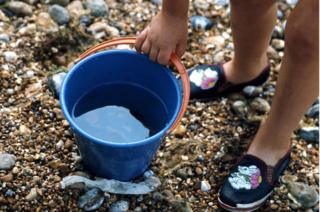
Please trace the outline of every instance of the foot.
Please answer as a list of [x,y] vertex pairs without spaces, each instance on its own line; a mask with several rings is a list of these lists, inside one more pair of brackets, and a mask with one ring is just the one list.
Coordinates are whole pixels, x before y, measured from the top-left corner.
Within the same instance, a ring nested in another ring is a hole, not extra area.
[[265,83],[269,77],[270,69],[270,65],[266,65],[257,73],[253,73],[240,71],[235,71],[233,61],[230,61],[225,64],[209,65],[201,65],[191,68],[188,73],[190,79],[191,91],[190,95],[191,99],[204,100],[209,100],[215,97],[225,95],[233,92],[237,92],[241,91],[244,87],[250,85],[259,86]]
[[259,76],[264,68],[268,66],[269,64],[267,57],[265,55],[260,61],[256,61],[252,64],[247,65],[246,67],[242,67],[235,62],[237,61],[231,60],[223,64],[223,68],[225,72],[226,81],[236,84],[247,82],[252,80]]
[[231,172],[223,184],[219,192],[218,201],[221,207],[229,211],[253,211],[257,209],[262,206],[267,199],[271,194],[283,171],[287,168],[290,161],[290,150],[279,160],[278,160],[274,166],[267,165],[264,161],[257,157],[253,155],[249,154],[245,154],[240,161]]

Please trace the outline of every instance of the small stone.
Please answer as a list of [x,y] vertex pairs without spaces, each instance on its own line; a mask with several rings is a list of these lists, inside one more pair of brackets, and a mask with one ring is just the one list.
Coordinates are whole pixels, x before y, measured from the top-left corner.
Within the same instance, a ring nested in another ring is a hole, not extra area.
[[34,71],[30,70],[28,70],[25,75],[27,78],[31,78],[34,77]]
[[286,0],[287,3],[291,6],[295,6],[297,4],[298,0]]
[[270,110],[270,105],[265,99],[258,97],[257,97],[250,102],[250,105],[251,109],[252,109],[258,112],[264,113],[268,113]]
[[56,145],[56,149],[59,150],[64,148],[64,142],[61,140],[60,139]]
[[157,5],[162,5],[162,0],[151,0],[151,2]]
[[298,177],[294,175],[293,175],[285,174],[287,175],[283,175],[281,178],[281,181],[286,184],[291,183],[289,182],[294,182],[298,180]]
[[280,26],[275,26],[272,36],[274,38],[278,38],[283,39],[284,37],[284,31],[282,27]]
[[0,153],[0,170],[8,170],[12,168],[15,164],[16,157],[13,155],[12,154]]
[[55,55],[53,59],[53,61],[56,65],[61,66],[65,66],[67,63],[66,57],[63,55]]
[[299,137],[307,141],[318,143],[319,141],[319,127],[302,127],[304,128],[300,128],[297,133]]
[[86,4],[87,8],[89,8],[91,12],[91,15],[98,17],[103,16],[105,16],[108,10],[108,7],[104,0],[87,0]]
[[220,6],[224,6],[228,5],[229,1],[230,0],[215,0],[215,4]]
[[92,22],[92,21],[90,17],[86,15],[82,15],[81,17],[80,15],[79,21],[81,25],[85,26],[89,26]]
[[195,171],[197,175],[202,175],[202,169],[200,167],[196,167]]
[[31,16],[33,11],[32,10],[32,6],[31,6],[28,4],[23,2],[17,1],[12,1],[8,3],[8,9],[14,13],[21,16]]
[[42,179],[38,176],[33,176],[32,181],[35,183],[39,183],[41,180]]
[[298,203],[300,203],[303,208],[310,208],[317,204],[319,200],[319,196],[317,191],[315,188],[303,183],[299,182],[291,182],[288,184],[288,188],[289,192],[294,198]]
[[65,142],[64,147],[66,149],[71,150],[73,146],[74,142],[71,140],[69,139]]
[[271,46],[270,45],[267,49],[267,54],[270,59],[274,59],[275,60],[280,59],[280,57],[277,51]]
[[224,51],[221,51],[217,52],[217,53],[213,55],[213,62],[216,63],[220,63],[218,62],[224,61],[224,53],[225,55]]
[[55,74],[49,77],[48,80],[48,85],[50,89],[57,98],[59,97],[61,88],[61,87],[64,79],[66,75],[66,73],[65,72],[61,72],[56,74]]
[[0,35],[0,41],[7,43],[10,41],[10,38],[8,34],[2,33]]
[[7,197],[11,197],[16,193],[10,189],[9,189],[5,192],[5,196]]
[[201,181],[201,183],[200,187],[201,191],[206,192],[207,192],[211,190],[211,186],[208,181],[204,180],[205,181]]
[[69,11],[70,16],[75,17],[73,18],[77,18],[86,14],[86,12],[81,1],[79,0],[74,0],[76,1],[72,1],[67,7],[68,12]]
[[51,17],[56,23],[60,25],[67,24],[70,20],[70,16],[67,10],[63,7],[55,4],[55,5],[49,7],[49,13]]
[[[16,167],[15,166],[12,170],[13,175],[14,174],[18,174],[19,173],[19,169]],[[1,168],[0,167],[0,169],[1,169]]]
[[111,204],[110,208],[110,212],[125,212],[129,210],[129,203],[127,201],[121,200],[116,202],[115,202]]
[[51,4],[55,4],[63,6],[67,6],[70,2],[70,0],[51,0],[50,3]]
[[185,126],[181,125],[180,125],[173,131],[175,132],[173,132],[176,137],[182,137],[186,134],[187,130]]
[[162,194],[158,192],[154,192],[152,196],[153,198],[156,202],[160,202],[164,200],[165,198]]
[[4,57],[6,62],[12,62],[10,63],[16,62],[16,61],[18,58],[17,54],[14,52],[10,51],[6,51],[5,53],[4,51]]
[[144,178],[148,178],[155,175],[153,171],[152,170],[148,170],[144,172],[143,176]]
[[319,116],[319,104],[316,104],[314,105],[310,108],[309,109],[305,115],[307,117],[314,118],[318,118]]
[[210,29],[213,25],[211,20],[203,16],[200,16],[196,15],[191,17],[191,24],[193,29],[197,31],[206,30]]
[[238,115],[242,116],[246,116],[244,115],[248,112],[248,108],[246,102],[239,100],[235,101],[232,105],[232,108],[234,112]]
[[31,201],[37,198],[38,197],[37,188],[32,188],[29,193],[25,198],[27,201]]
[[14,94],[14,89],[10,88],[8,89],[7,90],[7,94],[11,95]]
[[197,158],[198,161],[203,162],[205,159],[203,155],[198,155]]
[[262,87],[252,86],[246,86],[245,88],[244,86],[243,93],[248,97],[256,97],[260,95],[263,91]]
[[54,33],[59,31],[59,27],[58,26],[50,16],[49,13],[43,12],[41,12],[38,16],[36,20],[36,27],[38,31],[48,33]]
[[0,176],[0,181],[7,182],[11,182],[13,180],[13,176],[10,172],[9,174],[5,175],[1,177]]
[[173,204],[173,211],[178,212],[193,212],[193,210],[192,210],[190,205],[187,201],[183,200],[178,200],[180,201],[175,201]]
[[78,207],[83,209],[86,211],[92,211],[100,208],[104,201],[104,192],[97,188],[92,188],[79,198],[78,203]]
[[181,168],[183,169],[178,169],[176,172],[176,176],[182,179],[187,179],[188,175],[186,168]]
[[24,125],[20,125],[19,130],[19,134],[23,136],[27,136],[31,135],[32,132],[31,131],[28,127]]
[[275,204],[271,204],[271,207],[270,205],[271,209],[275,210],[278,209],[279,206]]
[[277,50],[283,50],[285,46],[285,44],[284,40],[280,39],[273,39],[271,43],[272,46]]

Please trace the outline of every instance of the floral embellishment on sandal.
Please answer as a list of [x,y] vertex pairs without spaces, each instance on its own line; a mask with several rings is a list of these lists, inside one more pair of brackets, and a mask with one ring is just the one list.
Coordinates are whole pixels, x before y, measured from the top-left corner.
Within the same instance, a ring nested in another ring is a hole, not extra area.
[[240,189],[244,189],[248,190],[257,188],[259,186],[262,181],[261,173],[259,168],[257,166],[253,165],[249,166],[238,166],[238,172],[236,172],[232,173],[228,179],[229,182],[233,188],[238,190]]
[[217,71],[213,70],[209,68],[205,68],[207,69],[200,69],[192,72],[190,76],[190,81],[192,82],[199,87],[200,87],[204,90],[210,89],[211,88],[215,86],[218,80],[218,75]]

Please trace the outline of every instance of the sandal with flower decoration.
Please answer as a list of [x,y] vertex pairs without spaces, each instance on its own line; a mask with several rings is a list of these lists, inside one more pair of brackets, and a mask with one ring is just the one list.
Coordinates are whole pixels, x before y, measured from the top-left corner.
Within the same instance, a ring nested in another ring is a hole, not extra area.
[[264,84],[267,80],[269,76],[270,72],[270,65],[263,69],[259,76],[254,79],[247,82],[236,84],[227,81],[225,76],[225,72],[222,64],[215,65],[200,65],[190,69],[188,72],[190,81],[191,88],[190,97],[192,99],[207,101],[215,97],[225,95],[234,92],[240,92],[245,87],[249,85],[258,86]]
[[229,211],[252,211],[257,209],[263,205],[263,204],[271,194],[274,188],[280,177],[284,171],[288,167],[290,160],[291,148],[286,155],[280,159],[275,166],[269,166],[263,161],[257,157],[249,154],[245,154],[240,161],[232,171],[227,178],[223,184],[219,192],[218,202],[221,207]]

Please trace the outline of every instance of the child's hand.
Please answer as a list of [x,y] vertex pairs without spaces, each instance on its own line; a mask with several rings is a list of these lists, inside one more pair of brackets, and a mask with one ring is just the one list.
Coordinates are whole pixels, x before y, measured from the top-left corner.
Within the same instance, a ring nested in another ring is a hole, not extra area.
[[173,16],[169,14],[165,14],[164,12],[160,12],[157,16],[154,17],[149,25],[138,35],[137,40],[135,46],[136,50],[145,54],[149,55],[149,58],[154,61],[164,65],[168,65],[172,52],[174,52],[180,57],[184,54],[186,46],[187,38],[187,16],[183,17]]

